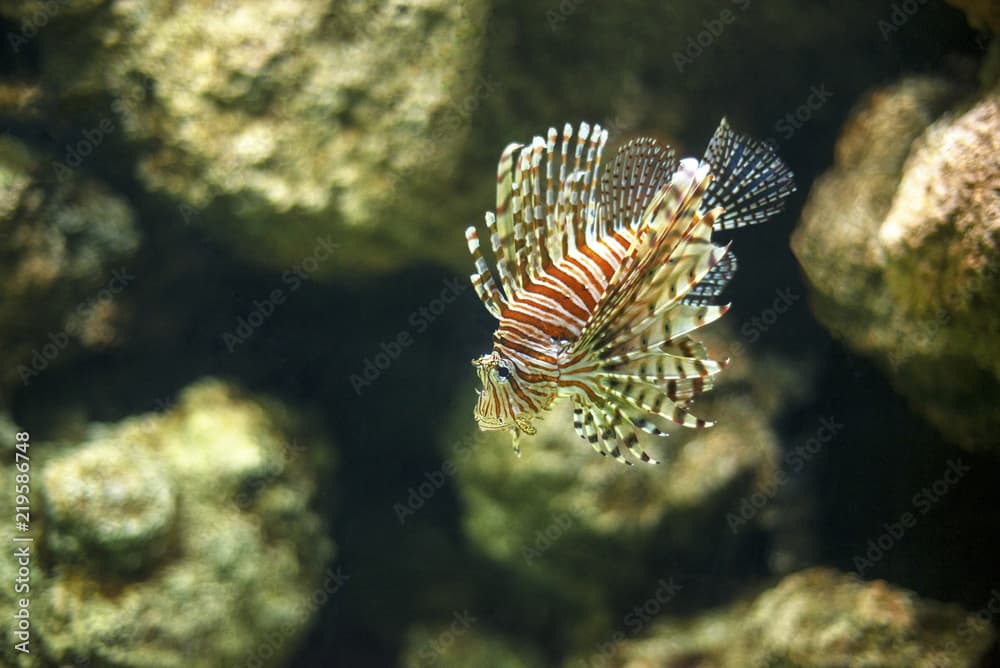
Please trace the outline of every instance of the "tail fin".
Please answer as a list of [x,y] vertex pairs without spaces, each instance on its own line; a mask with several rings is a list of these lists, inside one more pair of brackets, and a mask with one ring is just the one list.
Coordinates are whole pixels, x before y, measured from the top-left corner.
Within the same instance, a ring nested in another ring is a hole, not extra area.
[[768,144],[734,132],[724,117],[709,143],[704,160],[710,164],[714,179],[704,198],[706,208],[711,209],[721,205],[725,210],[715,223],[715,230],[726,230],[761,223],[783,210],[786,198],[795,190],[794,175]]

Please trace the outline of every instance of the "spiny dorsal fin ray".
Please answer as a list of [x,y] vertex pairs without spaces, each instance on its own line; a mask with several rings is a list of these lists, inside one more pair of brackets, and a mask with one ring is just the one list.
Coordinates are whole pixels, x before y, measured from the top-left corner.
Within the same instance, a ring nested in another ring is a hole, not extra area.
[[597,185],[602,153],[607,139],[607,131],[581,122],[575,141],[571,125],[565,124],[560,144],[556,128],[550,128],[545,138],[535,136],[529,145],[512,143],[505,149],[498,166],[497,212],[492,221],[488,213],[487,223],[491,228],[492,247],[498,264],[505,260],[512,283],[510,290],[519,290],[546,270],[551,264],[593,237],[594,223],[598,218]]
[[[516,251],[514,245],[514,233],[513,216],[511,211],[512,187],[516,162],[516,153],[521,146],[517,143],[507,144],[497,164],[497,192],[495,213],[486,213],[486,223],[490,238],[491,247],[500,275],[502,287],[508,300],[512,299],[518,284],[513,269],[516,263]],[[504,270],[499,266],[504,264]]]
[[545,193],[542,187],[540,168],[543,154],[546,148],[546,140],[536,136],[533,140],[531,147],[529,170],[527,176],[527,181],[530,185],[530,192],[529,205],[524,209],[531,231],[532,267],[536,275],[541,274],[551,263],[548,251],[548,222],[545,211],[544,202]]
[[619,149],[614,160],[605,171],[602,177],[600,190],[601,214],[612,231],[634,226],[656,193],[669,183],[677,167],[677,162],[672,148],[663,146],[653,138],[644,137],[631,140]]
[[492,273],[481,253],[479,238],[475,227],[470,226],[466,231],[466,235],[468,248],[474,260],[476,271],[470,278],[477,295],[491,314],[499,320],[502,315],[502,311],[506,304],[506,300],[499,290]]
[[555,149],[557,136],[556,128],[549,128],[546,138],[545,157],[545,222],[547,233],[546,243],[548,252],[553,261],[558,262],[564,257],[564,242],[565,234],[559,222],[561,212],[557,192],[557,157]]
[[716,229],[732,229],[763,222],[783,209],[786,199],[795,189],[793,173],[789,169],[767,144],[734,132],[724,117],[709,143],[704,159],[711,167],[715,180],[704,197],[707,207],[721,206],[726,210],[716,223]]

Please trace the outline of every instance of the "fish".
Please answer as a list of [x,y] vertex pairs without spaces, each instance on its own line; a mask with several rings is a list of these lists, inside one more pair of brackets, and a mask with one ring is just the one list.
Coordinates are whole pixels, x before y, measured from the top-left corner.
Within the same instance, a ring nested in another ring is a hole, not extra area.
[[520,457],[520,436],[536,434],[535,422],[561,398],[572,401],[574,431],[600,454],[631,466],[634,460],[658,464],[639,444],[638,432],[666,437],[674,424],[699,430],[714,425],[689,410],[695,398],[713,388],[713,379],[730,361],[710,359],[704,345],[694,337],[698,330],[722,317],[731,307],[718,299],[738,268],[730,243],[716,245],[711,234],[761,223],[780,213],[795,187],[793,174],[769,144],[735,132],[723,117],[702,158],[677,159],[672,148],[649,136],[630,139],[602,169],[602,157],[609,133],[599,125],[565,123],[560,137],[555,127],[525,143],[506,145],[498,160],[495,210],[484,214],[492,260],[487,263],[475,225],[464,233],[476,269],[470,278],[479,300],[498,322],[490,352],[472,360],[480,383],[473,417],[481,430],[510,430],[515,454]]

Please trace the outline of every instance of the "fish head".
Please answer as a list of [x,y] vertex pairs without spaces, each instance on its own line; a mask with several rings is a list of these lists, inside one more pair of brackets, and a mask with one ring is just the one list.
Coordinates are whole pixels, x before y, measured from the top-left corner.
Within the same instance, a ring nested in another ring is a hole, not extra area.
[[482,389],[477,390],[478,397],[474,413],[474,417],[481,430],[513,430],[531,435],[535,433],[535,428],[529,423],[533,416],[515,392],[519,380],[516,365],[509,359],[496,351],[474,359],[472,363],[482,384]]

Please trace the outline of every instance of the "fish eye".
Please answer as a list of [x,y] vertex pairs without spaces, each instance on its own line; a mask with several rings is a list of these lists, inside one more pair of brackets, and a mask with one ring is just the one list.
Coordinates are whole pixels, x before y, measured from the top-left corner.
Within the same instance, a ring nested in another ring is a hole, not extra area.
[[499,380],[505,381],[509,378],[510,374],[510,369],[505,366],[497,366],[497,375]]

